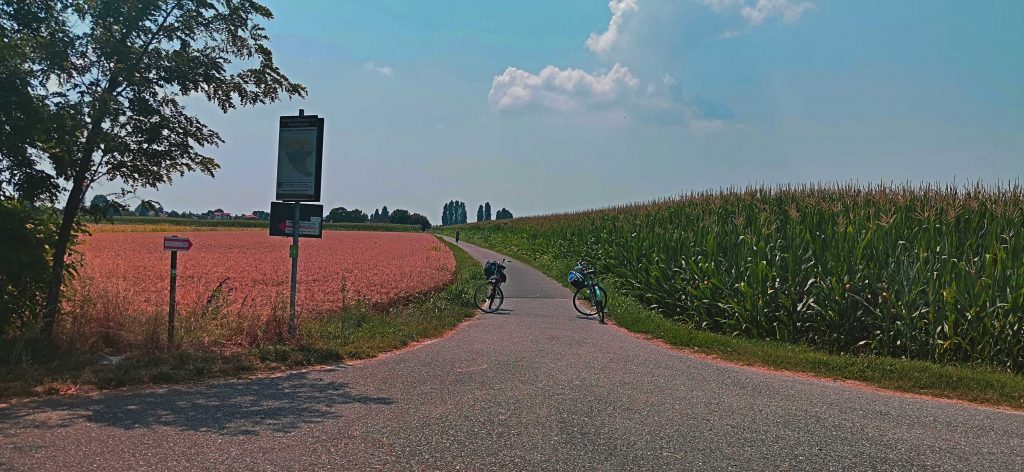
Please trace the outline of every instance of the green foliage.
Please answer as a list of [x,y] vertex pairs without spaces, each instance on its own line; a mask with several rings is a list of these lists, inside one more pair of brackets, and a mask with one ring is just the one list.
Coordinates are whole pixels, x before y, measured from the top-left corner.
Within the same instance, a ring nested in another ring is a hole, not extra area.
[[396,209],[390,213],[389,222],[393,224],[410,224],[411,219],[411,215],[409,211],[402,209]]
[[413,213],[410,217],[409,221],[411,225],[412,224],[418,225],[422,232],[431,228],[432,226],[427,217],[421,214],[417,213]]
[[453,200],[444,205],[442,213],[442,225],[445,226],[460,224],[464,224],[468,222],[467,217],[466,204],[463,202]]
[[511,241],[530,250],[534,259],[568,262],[585,256],[613,279],[621,289],[669,319],[703,330],[731,335],[804,344],[833,353],[867,354],[941,362],[985,364],[1017,372],[1024,372],[1024,241],[1018,235],[1024,225],[1024,189],[1018,186],[1003,188],[869,187],[837,186],[766,188],[696,194],[672,200],[578,213],[462,227],[467,241]]
[[326,218],[326,222],[337,223],[365,223],[369,221],[369,217],[359,209],[348,210],[344,207],[332,208]]
[[0,197],[14,196],[22,201],[53,203],[67,191],[56,239],[42,327],[43,336],[51,337],[59,309],[65,262],[89,188],[99,180],[119,181],[129,189],[156,188],[192,171],[212,176],[219,165],[204,151],[223,142],[220,136],[185,108],[182,97],[202,96],[225,113],[233,108],[274,102],[282,96],[305,96],[305,87],[291,81],[275,66],[263,23],[273,17],[269,9],[254,0],[155,0],[141,1],[39,0],[0,2],[0,96]]
[[43,307],[49,273],[49,263],[59,223],[58,215],[54,210],[45,207],[35,208],[14,200],[0,200],[0,278],[0,341],[27,331],[36,326]]

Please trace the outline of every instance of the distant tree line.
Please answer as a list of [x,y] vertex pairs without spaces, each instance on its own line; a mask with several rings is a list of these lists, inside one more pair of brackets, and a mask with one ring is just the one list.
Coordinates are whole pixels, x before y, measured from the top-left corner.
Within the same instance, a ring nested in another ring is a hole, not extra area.
[[335,223],[384,223],[408,225],[419,225],[421,229],[426,230],[432,226],[427,217],[418,213],[413,213],[403,209],[396,209],[391,212],[386,205],[381,208],[374,211],[372,215],[368,215],[359,209],[355,209],[349,210],[344,207],[332,208],[325,218],[326,222]]
[[[490,203],[486,202],[485,204],[478,206],[476,222],[488,221],[492,221],[492,212]],[[513,219],[513,214],[505,208],[503,208],[494,215],[494,220],[506,220]]]
[[[100,193],[92,198],[90,205],[82,212],[98,222],[103,219],[122,216],[163,217],[184,218],[204,220],[270,220],[270,212],[256,209],[249,214],[232,214],[219,208],[200,213],[190,212],[166,211],[157,201],[143,200],[132,210],[125,204]],[[358,209],[349,210],[344,207],[333,208],[325,217],[325,222],[334,223],[384,223],[408,225],[417,225],[424,229],[429,229],[432,225],[426,216],[403,209],[389,210],[386,205],[369,215]]]
[[[466,205],[464,202],[454,200],[444,204],[442,212],[442,226],[464,224],[468,223]],[[492,216],[492,210],[490,202],[486,202],[478,206],[476,217],[476,222],[496,220],[506,220],[513,219],[513,215],[508,209],[503,208]]]

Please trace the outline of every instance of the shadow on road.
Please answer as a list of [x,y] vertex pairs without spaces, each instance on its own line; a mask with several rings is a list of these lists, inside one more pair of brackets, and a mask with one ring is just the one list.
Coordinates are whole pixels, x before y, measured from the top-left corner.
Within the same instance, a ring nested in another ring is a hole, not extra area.
[[13,428],[65,428],[75,423],[86,422],[125,430],[159,427],[195,432],[205,432],[234,436],[292,432],[305,425],[326,422],[341,416],[340,406],[348,404],[390,405],[394,403],[392,399],[352,393],[346,384],[320,379],[318,374],[294,373],[275,378],[217,383],[191,388],[174,388],[152,392],[138,392],[69,399],[53,399],[27,403],[0,410],[0,436],[7,435]]

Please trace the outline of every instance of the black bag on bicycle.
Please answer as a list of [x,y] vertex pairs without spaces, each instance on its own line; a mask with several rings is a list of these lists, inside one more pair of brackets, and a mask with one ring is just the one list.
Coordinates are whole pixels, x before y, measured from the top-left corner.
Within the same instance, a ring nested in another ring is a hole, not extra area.
[[489,278],[494,276],[497,272],[498,267],[498,263],[495,261],[487,261],[483,268],[485,276]]

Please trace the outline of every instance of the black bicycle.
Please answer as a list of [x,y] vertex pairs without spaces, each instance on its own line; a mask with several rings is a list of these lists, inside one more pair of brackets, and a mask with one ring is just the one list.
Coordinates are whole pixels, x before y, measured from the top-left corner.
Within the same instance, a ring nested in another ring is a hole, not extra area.
[[474,292],[474,301],[477,307],[482,311],[486,313],[493,313],[499,310],[504,300],[504,296],[500,286],[508,280],[505,271],[506,267],[504,258],[500,263],[495,261],[487,261],[484,266],[484,272],[488,279],[477,287]]
[[608,295],[606,290],[601,286],[596,277],[596,270],[587,266],[584,260],[579,260],[575,269],[569,273],[569,282],[576,290],[573,299],[573,305],[577,312],[585,316],[592,316],[597,315],[600,323],[605,324],[605,315],[608,303]]

